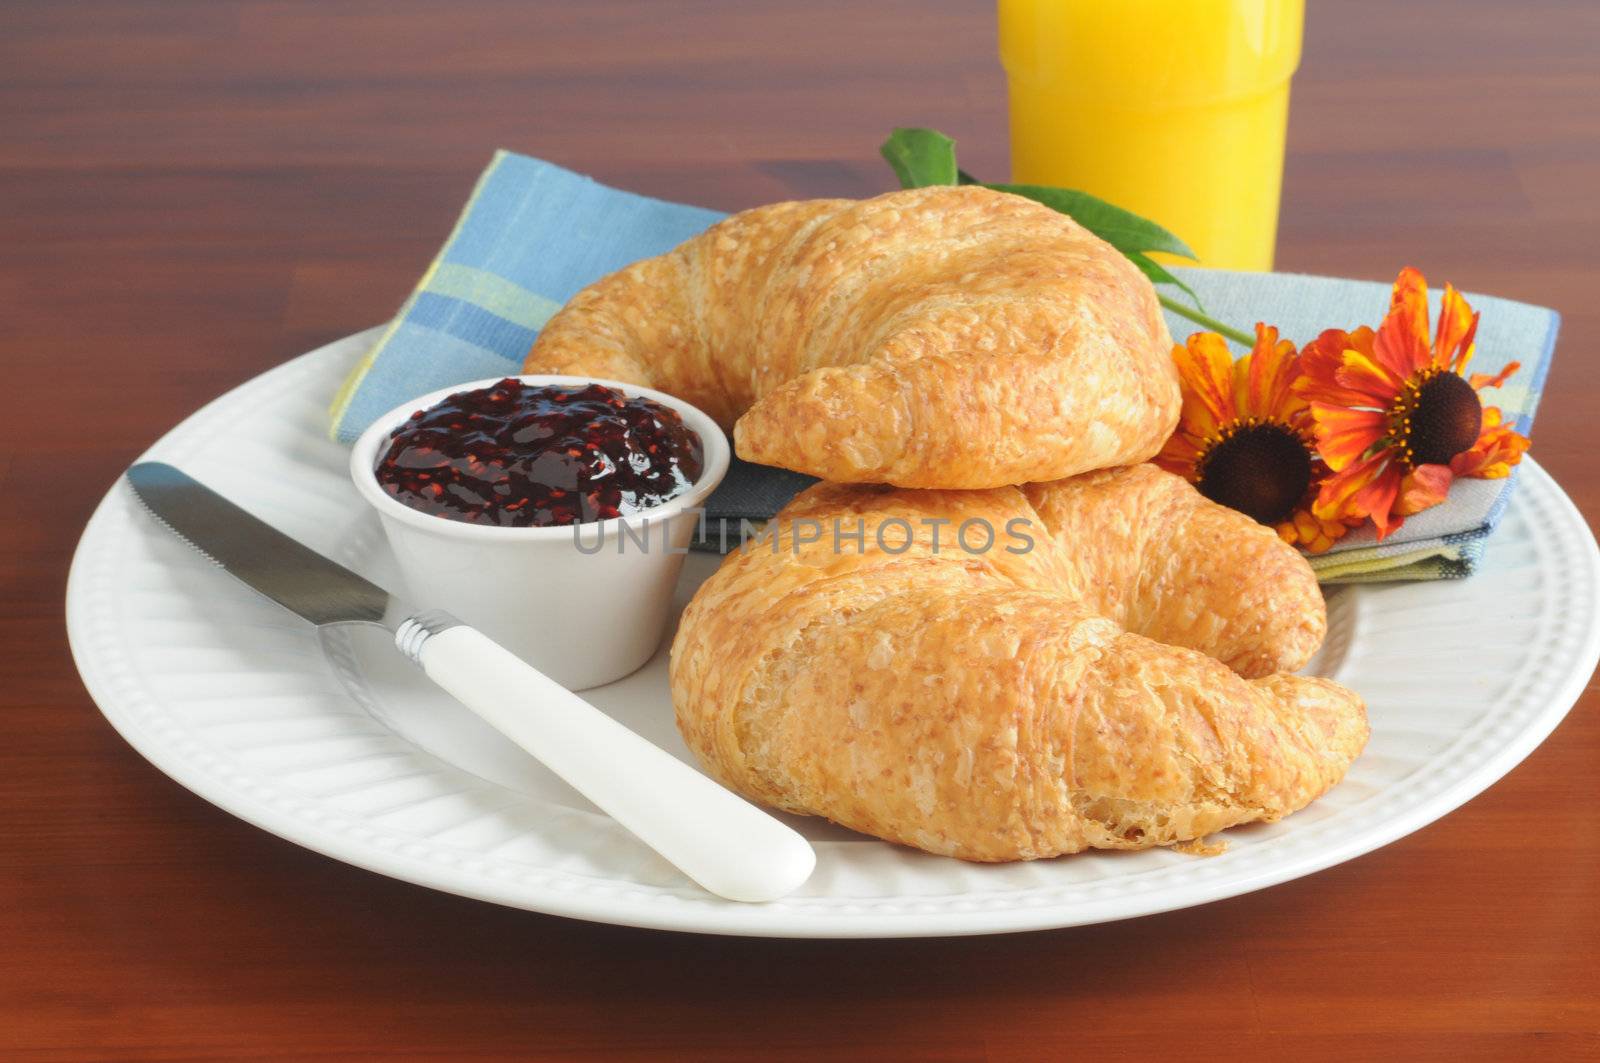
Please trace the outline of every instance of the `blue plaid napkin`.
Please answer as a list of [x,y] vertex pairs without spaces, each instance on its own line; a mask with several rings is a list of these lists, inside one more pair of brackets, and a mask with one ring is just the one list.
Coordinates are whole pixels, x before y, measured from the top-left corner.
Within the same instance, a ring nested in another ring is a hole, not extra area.
[[[723,217],[718,212],[636,196],[540,160],[500,151],[480,178],[448,241],[377,343],[344,383],[332,406],[332,434],[349,443],[380,414],[416,396],[459,382],[517,372],[541,325],[582,286],[631,262],[666,251]],[[1408,519],[1400,531],[1378,544],[1369,529],[1358,530],[1312,562],[1323,582],[1456,578],[1470,574],[1514,487],[1515,474],[1504,480],[1456,480],[1446,503]],[[1302,344],[1328,327],[1376,326],[1388,305],[1389,285],[1381,283],[1306,276],[1180,269],[1213,317],[1245,327],[1262,320],[1278,326],[1283,336]],[[1485,396],[1527,435],[1556,341],[1560,316],[1550,309],[1469,293],[1470,304],[1482,313],[1473,372],[1492,373],[1514,359],[1524,364],[1505,386]],[[807,477],[737,462],[707,506],[711,519],[766,519],[811,480]],[[1169,327],[1180,341],[1197,327],[1169,313]]]

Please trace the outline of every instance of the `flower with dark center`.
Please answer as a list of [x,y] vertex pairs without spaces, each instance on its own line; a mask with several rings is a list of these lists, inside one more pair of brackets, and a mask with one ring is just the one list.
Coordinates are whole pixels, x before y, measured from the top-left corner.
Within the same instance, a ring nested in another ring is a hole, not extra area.
[[1482,425],[1482,406],[1476,391],[1459,375],[1432,366],[1413,375],[1389,412],[1389,431],[1402,453],[1402,460],[1411,465],[1448,463],[1455,455],[1470,448],[1479,436]]
[[1320,553],[1345,533],[1351,522],[1337,516],[1319,517],[1310,510],[1327,467],[1316,455],[1309,409],[1292,387],[1299,374],[1298,356],[1290,342],[1280,341],[1275,328],[1259,325],[1253,350],[1235,363],[1223,339],[1214,333],[1198,333],[1173,351],[1184,399],[1179,426],[1155,460],[1158,465],[1188,478],[1204,496],[1274,528],[1286,541]]
[[1275,525],[1289,518],[1297,504],[1304,498],[1311,479],[1312,459],[1306,439],[1286,425],[1249,419],[1226,427],[1200,460],[1197,487],[1207,498],[1243,512],[1263,524]]
[[1494,375],[1462,375],[1474,354],[1478,316],[1454,288],[1446,285],[1437,327],[1430,338],[1425,279],[1408,267],[1395,282],[1389,312],[1379,329],[1328,330],[1302,350],[1302,375],[1294,388],[1310,406],[1318,453],[1333,472],[1322,485],[1314,508],[1320,513],[1370,515],[1381,539],[1399,527],[1407,516],[1443,501],[1455,476],[1503,478],[1526,450],[1529,441],[1506,424],[1499,408],[1482,405],[1479,390],[1500,385],[1519,367],[1513,360]]

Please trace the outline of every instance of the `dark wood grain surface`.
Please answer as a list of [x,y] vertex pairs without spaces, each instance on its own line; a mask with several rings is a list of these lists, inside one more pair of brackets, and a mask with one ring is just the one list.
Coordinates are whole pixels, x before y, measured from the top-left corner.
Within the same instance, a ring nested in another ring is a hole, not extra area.
[[[986,939],[872,942],[730,940],[596,926],[495,907],[388,880],[315,855],[230,818],[163,777],[113,734],[79,684],[64,638],[61,596],[74,541],[97,499],[141,448],[207,399],[308,348],[387,318],[425,265],[495,146],[531,152],[647,193],[731,209],[791,196],[869,194],[890,185],[875,146],[894,124],[932,124],[958,137],[969,169],[1005,173],[1004,89],[989,5],[963,2],[427,3],[194,3],[0,3],[0,341],[6,412],[0,480],[0,1057],[8,1060],[429,1058],[812,1059],[1209,1058],[1595,1058],[1600,1052],[1600,725],[1593,685],[1557,733],[1506,779],[1450,817],[1372,855],[1255,895],[1123,924]],[[1595,425],[1600,393],[1600,8],[1586,2],[1317,2],[1294,95],[1279,268],[1383,279],[1412,262],[1434,280],[1559,307],[1566,319],[1533,450],[1590,516],[1600,513]]]

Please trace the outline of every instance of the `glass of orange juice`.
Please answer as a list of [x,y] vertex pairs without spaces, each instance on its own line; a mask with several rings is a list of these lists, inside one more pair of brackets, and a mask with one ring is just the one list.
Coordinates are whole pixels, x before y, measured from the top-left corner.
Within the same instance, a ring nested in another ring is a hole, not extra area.
[[1291,79],[1300,57],[1305,0],[998,0],[1000,54],[1008,76],[1013,182],[1079,188],[1159,223],[1191,245],[1203,266],[1249,270],[1272,269]]

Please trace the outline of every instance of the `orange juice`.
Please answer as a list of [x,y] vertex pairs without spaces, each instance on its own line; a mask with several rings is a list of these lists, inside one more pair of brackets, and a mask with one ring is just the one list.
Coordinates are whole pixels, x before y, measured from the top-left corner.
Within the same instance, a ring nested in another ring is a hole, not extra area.
[[1013,181],[1082,189],[1159,223],[1190,244],[1202,265],[1249,270],[1272,269],[1291,78],[1300,56],[1304,0],[999,0],[999,52],[1008,75]]

